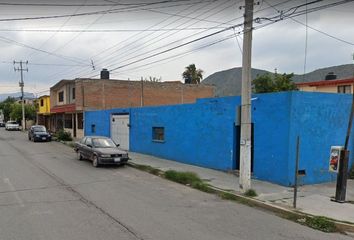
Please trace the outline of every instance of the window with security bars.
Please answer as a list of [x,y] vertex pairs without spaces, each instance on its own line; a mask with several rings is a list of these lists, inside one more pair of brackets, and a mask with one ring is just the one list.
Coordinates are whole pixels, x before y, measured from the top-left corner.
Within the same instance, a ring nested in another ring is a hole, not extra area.
[[153,141],[159,141],[161,142],[165,140],[164,135],[164,127],[153,127],[152,130],[152,135]]
[[349,85],[340,85],[342,86],[338,86],[338,93],[351,93],[351,87],[353,86]]
[[63,102],[64,100],[64,92],[62,91],[58,93],[58,100],[59,102]]

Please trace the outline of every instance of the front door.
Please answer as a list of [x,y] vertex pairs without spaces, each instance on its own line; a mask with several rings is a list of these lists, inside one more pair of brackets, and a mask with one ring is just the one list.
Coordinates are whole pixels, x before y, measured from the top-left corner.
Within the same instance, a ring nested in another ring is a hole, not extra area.
[[123,115],[112,115],[111,118],[111,137],[113,141],[117,144],[119,144],[121,149],[128,150],[129,150],[129,117],[128,113]]

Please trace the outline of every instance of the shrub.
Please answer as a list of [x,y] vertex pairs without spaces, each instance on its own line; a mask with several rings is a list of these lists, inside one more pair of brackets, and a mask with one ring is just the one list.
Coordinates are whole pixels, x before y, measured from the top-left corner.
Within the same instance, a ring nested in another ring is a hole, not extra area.
[[247,190],[244,194],[245,196],[250,197],[256,197],[257,195],[256,191],[254,189],[251,189]]
[[73,140],[71,136],[71,133],[69,132],[67,132],[63,130],[59,130],[56,134],[56,138],[61,141],[71,141]]

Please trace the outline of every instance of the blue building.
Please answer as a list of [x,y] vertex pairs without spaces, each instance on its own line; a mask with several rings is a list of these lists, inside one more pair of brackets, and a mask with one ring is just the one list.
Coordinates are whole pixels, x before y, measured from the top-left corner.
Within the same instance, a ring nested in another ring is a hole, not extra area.
[[[119,142],[122,147],[134,152],[144,153],[180,162],[224,171],[237,169],[239,160],[239,144],[238,108],[240,104],[240,97],[226,97],[222,98],[199,99],[193,104],[151,107],[119,109],[85,112],[85,135],[99,135],[108,136]],[[252,102],[252,114],[253,132],[252,169],[254,178],[280,184],[286,186],[291,186],[294,182],[294,176],[296,149],[296,137],[301,137],[299,170],[306,175],[301,177],[301,183],[310,184],[333,181],[337,178],[335,174],[328,172],[330,147],[344,145],[345,137],[351,105],[351,95],[301,92],[281,92],[255,95]],[[354,150],[353,141],[350,141],[350,164],[353,163]]]

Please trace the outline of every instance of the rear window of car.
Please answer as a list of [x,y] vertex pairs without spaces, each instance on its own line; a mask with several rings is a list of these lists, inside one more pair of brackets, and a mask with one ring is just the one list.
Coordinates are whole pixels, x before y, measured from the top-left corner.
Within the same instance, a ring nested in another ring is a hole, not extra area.
[[33,131],[36,132],[46,132],[46,128],[42,126],[37,126],[39,127],[33,127]]
[[17,124],[17,122],[15,121],[9,121],[8,124]]

